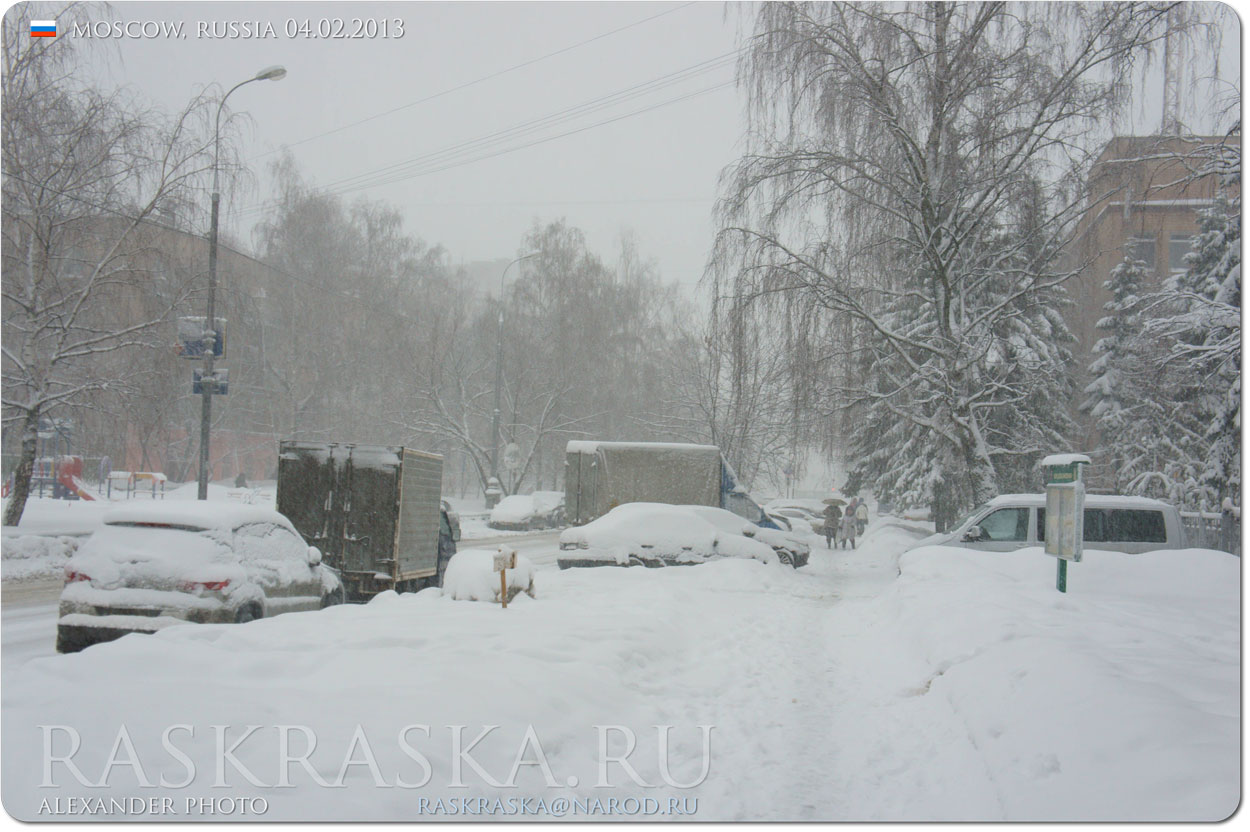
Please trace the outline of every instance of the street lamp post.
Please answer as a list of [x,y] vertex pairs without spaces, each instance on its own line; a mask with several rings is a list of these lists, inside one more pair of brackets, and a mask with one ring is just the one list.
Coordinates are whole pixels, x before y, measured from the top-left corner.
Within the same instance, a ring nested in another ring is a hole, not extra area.
[[219,166],[220,120],[224,105],[229,96],[243,85],[260,80],[279,80],[287,74],[283,66],[273,66],[262,70],[253,77],[234,85],[222,98],[217,109],[215,121],[209,252],[209,272],[206,326],[204,334],[204,369],[201,382],[202,407],[201,412],[201,429],[199,453],[198,500],[206,500],[208,495],[210,427],[211,423],[211,399],[215,389],[214,370],[215,332],[215,296],[217,276],[218,229],[219,215]]
[[505,268],[501,276],[499,298],[500,308],[498,321],[497,344],[495,363],[494,407],[493,411],[492,430],[491,474],[499,482],[498,460],[500,429],[502,372],[504,307],[504,285],[507,272],[514,265],[524,260],[537,256],[540,252],[534,251],[521,256],[510,262]]

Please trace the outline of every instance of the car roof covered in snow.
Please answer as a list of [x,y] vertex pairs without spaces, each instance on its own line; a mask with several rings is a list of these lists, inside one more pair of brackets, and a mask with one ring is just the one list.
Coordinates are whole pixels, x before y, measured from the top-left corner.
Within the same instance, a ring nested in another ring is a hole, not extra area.
[[232,529],[251,523],[274,523],[293,530],[292,525],[286,517],[274,510],[251,505],[217,501],[177,500],[173,501],[135,501],[129,504],[108,509],[101,518],[105,525],[148,523],[169,524],[204,529]]
[[647,448],[710,452],[720,453],[719,447],[712,445],[704,445],[685,443],[639,442],[583,440],[570,440],[566,447],[566,453],[596,454],[601,449],[607,450],[620,449],[642,449]]
[[[1170,504],[1156,499],[1138,496],[1091,494],[1087,493],[1084,498],[1085,506],[1090,508],[1156,509],[1163,508],[1173,508]],[[985,506],[990,507],[997,507],[1005,505],[1020,505],[1043,508],[1046,504],[1046,494],[1005,494],[992,498]]]

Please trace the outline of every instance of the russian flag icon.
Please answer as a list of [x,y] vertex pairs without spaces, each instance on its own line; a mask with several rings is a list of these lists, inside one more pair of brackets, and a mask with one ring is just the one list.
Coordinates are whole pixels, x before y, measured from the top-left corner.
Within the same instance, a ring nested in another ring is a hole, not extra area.
[[30,37],[56,37],[56,20],[37,21],[33,19],[30,23]]

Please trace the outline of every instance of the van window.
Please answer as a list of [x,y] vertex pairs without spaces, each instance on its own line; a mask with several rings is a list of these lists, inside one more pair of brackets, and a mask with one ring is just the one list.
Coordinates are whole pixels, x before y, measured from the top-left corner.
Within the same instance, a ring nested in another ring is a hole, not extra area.
[[982,529],[983,539],[991,541],[1023,541],[1027,540],[1028,508],[1003,508],[995,511],[983,518],[977,525]]
[[1162,543],[1167,541],[1165,524],[1162,512],[1153,510],[1116,510],[1109,510],[1106,524],[1108,539],[1117,541]]
[[[1083,541],[1088,543],[1107,542],[1138,542],[1167,543],[1165,520],[1161,511],[1144,509],[1139,510],[1119,509],[1085,509],[1084,514],[1084,526]],[[1037,539],[1042,542],[1045,538],[1045,508],[1037,508]]]

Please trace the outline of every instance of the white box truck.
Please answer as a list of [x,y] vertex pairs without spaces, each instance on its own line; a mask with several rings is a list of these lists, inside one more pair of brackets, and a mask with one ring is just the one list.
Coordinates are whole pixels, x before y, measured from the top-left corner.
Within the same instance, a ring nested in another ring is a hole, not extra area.
[[597,441],[574,440],[567,444],[565,470],[565,514],[569,525],[584,525],[623,503],[652,502],[679,505],[704,505],[727,509],[764,528],[778,528],[740,484],[734,471],[716,446],[679,443]]

